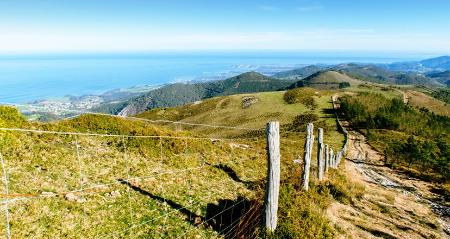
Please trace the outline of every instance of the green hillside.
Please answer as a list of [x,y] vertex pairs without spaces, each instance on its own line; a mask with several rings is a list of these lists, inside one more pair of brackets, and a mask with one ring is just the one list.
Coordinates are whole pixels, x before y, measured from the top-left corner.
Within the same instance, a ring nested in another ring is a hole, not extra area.
[[439,82],[448,86],[450,86],[450,71],[446,71],[442,72],[436,72],[428,73],[427,76],[428,77],[433,79]]
[[280,90],[286,87],[292,83],[292,81],[286,80],[282,80],[271,78],[255,72],[249,72],[225,80],[193,84],[184,84],[180,83],[176,84],[172,84],[149,92],[139,97],[130,100],[124,108],[120,111],[120,115],[133,115],[144,112],[146,110],[154,108],[169,107],[177,106],[216,96],[236,94],[239,93],[260,92]]

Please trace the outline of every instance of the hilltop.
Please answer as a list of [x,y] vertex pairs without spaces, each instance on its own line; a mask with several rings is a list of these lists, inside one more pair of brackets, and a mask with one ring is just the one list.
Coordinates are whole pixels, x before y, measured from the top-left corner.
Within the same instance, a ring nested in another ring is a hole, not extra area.
[[[292,88],[302,87],[306,86],[311,87],[323,89],[338,89],[343,87],[342,83],[348,83],[351,85],[358,85],[364,83],[361,81],[353,78],[344,73],[339,72],[331,70],[327,71],[321,71],[313,74],[303,79],[296,82],[288,87],[288,89],[294,89]],[[348,86],[350,85],[345,85]]]
[[125,107],[120,111],[119,115],[133,115],[144,112],[146,110],[154,108],[169,107],[177,106],[216,96],[255,92],[273,91],[282,89],[290,85],[293,81],[276,79],[254,72],[248,72],[228,79],[203,83],[189,84],[179,83],[166,86],[149,92],[141,96],[132,99],[127,102]]
[[303,67],[301,68],[288,71],[285,71],[274,74],[272,77],[278,78],[289,79],[293,79],[297,80],[305,78],[314,74],[320,71],[323,71],[331,67],[327,66],[315,65],[311,65],[309,66]]

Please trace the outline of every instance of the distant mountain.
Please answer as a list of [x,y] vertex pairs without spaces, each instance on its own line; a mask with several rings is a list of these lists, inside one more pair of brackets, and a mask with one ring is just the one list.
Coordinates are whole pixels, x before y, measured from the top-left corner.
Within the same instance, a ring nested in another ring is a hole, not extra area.
[[450,69],[449,71],[439,72],[435,72],[427,73],[427,77],[428,77],[437,81],[448,86],[450,86]]
[[379,65],[382,67],[389,70],[396,71],[411,71],[422,72],[439,71],[443,71],[450,70],[450,56],[443,56],[439,57],[427,59],[420,61],[402,62],[398,62],[390,64],[385,64]]
[[291,89],[299,87],[306,87],[304,86],[323,89],[335,89],[339,88],[340,83],[346,82],[351,84],[349,85],[356,84],[361,84],[362,82],[353,78],[349,76],[344,73],[337,72],[337,71],[330,70],[328,71],[321,71],[313,74],[309,76],[290,85],[287,89]]
[[386,84],[411,85],[436,86],[441,85],[436,80],[431,79],[420,73],[412,72],[403,72],[393,71],[374,65],[345,64],[341,64],[333,68],[335,70],[357,79],[364,81]]
[[443,69],[450,70],[450,56],[442,56],[440,57],[428,59],[419,62],[424,66],[430,68],[438,69],[439,68]]
[[308,66],[292,70],[277,73],[272,76],[272,77],[276,78],[285,79],[295,79],[297,80],[305,78],[314,74],[320,71],[321,71],[325,70],[330,67],[326,66],[315,65],[312,65]]
[[178,106],[212,97],[244,93],[272,91],[283,89],[290,85],[294,81],[276,79],[254,72],[249,72],[225,80],[215,81],[203,83],[189,84],[180,83],[168,85],[152,91],[138,97],[132,99],[127,102],[125,107],[120,111],[119,115],[125,116],[138,114],[150,109],[157,108]]

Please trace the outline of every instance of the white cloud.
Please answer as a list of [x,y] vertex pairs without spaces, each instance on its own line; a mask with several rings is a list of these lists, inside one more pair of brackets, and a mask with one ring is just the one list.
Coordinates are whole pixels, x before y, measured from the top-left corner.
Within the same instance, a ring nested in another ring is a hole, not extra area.
[[296,32],[260,32],[252,33],[230,32],[202,33],[160,33],[120,32],[98,33],[92,32],[88,33],[76,32],[69,33],[63,32],[44,32],[40,31],[30,32],[1,32],[0,45],[0,53],[11,52],[37,52],[72,51],[134,51],[157,50],[224,50],[228,49],[245,50],[269,49],[274,50],[338,50],[403,51],[425,51],[450,52],[450,34],[444,33],[440,36],[423,34],[419,35],[387,33],[379,33],[372,29],[316,29],[316,30]]

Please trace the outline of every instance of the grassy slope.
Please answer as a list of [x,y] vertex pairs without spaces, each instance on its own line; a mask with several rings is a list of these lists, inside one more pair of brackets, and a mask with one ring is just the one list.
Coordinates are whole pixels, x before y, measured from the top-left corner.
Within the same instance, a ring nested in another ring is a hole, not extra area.
[[[209,227],[197,227],[188,222],[186,214],[163,202],[170,200],[194,215],[204,217],[220,203],[233,204],[241,197],[260,200],[261,192],[249,186],[249,182],[260,184],[266,176],[266,160],[263,137],[253,140],[242,139],[234,142],[249,145],[250,149],[240,149],[227,142],[167,139],[131,139],[111,138],[41,135],[26,133],[10,133],[0,132],[0,150],[6,162],[10,179],[10,194],[36,196],[48,192],[56,193],[54,197],[17,201],[10,204],[12,235],[19,238],[33,236],[43,238],[51,235],[55,238],[84,236],[89,237],[111,236],[116,238],[162,237],[172,238],[185,234],[189,239],[198,235],[203,238],[222,237]],[[298,185],[300,167],[292,162],[303,153],[304,133],[289,133],[283,131],[281,145],[283,186],[280,213],[280,235],[289,230],[295,230],[298,235],[319,235],[326,230],[328,237],[334,233],[323,213],[333,196],[327,188],[340,186],[342,192],[348,189],[343,178],[331,178],[324,184],[317,184],[313,178],[311,193],[295,192],[288,188]],[[261,128],[270,120],[278,120],[284,125],[290,123],[295,116],[308,110],[300,104],[288,105],[282,101],[283,92],[250,94],[260,100],[246,109],[242,109],[242,98],[249,95],[237,95],[210,99],[196,104],[170,109],[150,111],[141,116],[201,123]],[[17,113],[1,108],[0,113],[0,126],[31,128],[51,130],[136,135],[155,135],[188,136],[202,135],[222,137],[241,135],[244,131],[216,130],[210,131],[203,127],[164,127],[134,120],[88,115],[76,119],[48,124],[27,123]],[[314,110],[322,119],[321,126],[325,128],[325,142],[331,144],[336,149],[342,145],[343,136],[337,132],[335,122],[330,111],[330,98],[333,92],[321,91],[317,98],[318,108]],[[63,197],[67,192],[80,188],[80,171],[84,189],[105,183],[110,185],[75,194],[78,199],[87,199],[84,203],[68,201]],[[202,170],[165,174],[158,173],[206,165]],[[223,170],[213,167],[221,164],[231,168],[240,180],[233,179]],[[134,189],[117,182],[121,179],[148,176],[148,178],[130,181]],[[302,203],[308,198],[321,203],[320,207]],[[74,141],[79,143],[80,162],[78,160]],[[315,175],[316,161],[312,160],[312,179]],[[291,212],[309,216],[291,218]],[[131,225],[140,225],[130,229]],[[294,204],[288,203],[292,199]]]
[[[267,93],[245,94],[214,98],[192,104],[174,108],[167,108],[151,110],[137,116],[138,117],[155,120],[161,119],[194,123],[204,123],[216,125],[234,126],[255,129],[264,129],[267,122],[274,120],[279,121],[283,126],[291,123],[295,116],[309,111],[306,107],[301,104],[287,104],[283,99],[284,92],[265,92]],[[339,137],[335,132],[334,128],[335,123],[330,112],[325,110],[331,110],[330,98],[333,93],[332,91],[320,91],[317,99],[318,107],[314,111],[324,120],[329,128],[325,133],[330,134],[330,138]],[[172,126],[179,129],[185,128],[189,128],[195,132],[215,137],[220,136],[234,136],[247,133],[241,130],[217,129],[213,130],[207,127]],[[259,100],[246,109],[242,107],[244,98],[253,97]],[[297,137],[302,141],[304,136],[289,135],[293,139]]]
[[424,93],[412,90],[408,90],[406,93],[409,99],[409,103],[414,106],[420,108],[424,107],[429,109],[437,114],[448,116],[450,116],[450,105],[437,99],[425,94]]
[[[88,238],[109,237],[118,238],[161,237],[173,238],[185,234],[189,238],[198,235],[203,238],[219,237],[217,232],[209,228],[196,227],[187,221],[185,214],[163,202],[169,200],[197,216],[207,216],[207,212],[216,208],[219,202],[228,202],[228,206],[236,201],[239,196],[250,199],[255,197],[256,191],[249,189],[244,183],[233,180],[224,171],[209,165],[225,165],[235,171],[240,180],[250,182],[263,180],[265,173],[264,151],[258,143],[246,142],[251,148],[246,150],[233,147],[227,142],[200,141],[196,140],[159,139],[105,138],[81,136],[60,136],[25,133],[10,133],[0,132],[0,150],[6,162],[8,174],[10,181],[9,192],[14,199],[24,196],[38,196],[44,193],[54,193],[55,197],[43,198],[31,198],[10,203],[11,230],[13,237],[60,238],[66,237],[73,238],[83,235]],[[50,124],[32,124],[25,122],[14,112],[5,112],[0,119],[1,126],[87,132],[139,135],[157,135],[190,136],[190,133],[178,132],[140,122],[100,116],[84,116],[77,119]],[[76,197],[87,201],[83,203],[69,201],[64,198],[67,192],[80,189],[80,172],[84,188],[89,188],[99,184],[110,184],[80,193],[75,193]],[[131,184],[143,191],[134,190],[117,181],[121,179],[149,176],[140,180],[130,180]],[[168,174],[160,173],[199,167],[206,164],[204,169]],[[76,140],[79,145],[80,162],[77,157],[75,145]],[[4,234],[4,227],[0,227],[0,234]],[[4,115],[17,115],[12,118]],[[137,227],[127,231],[133,225]]]

